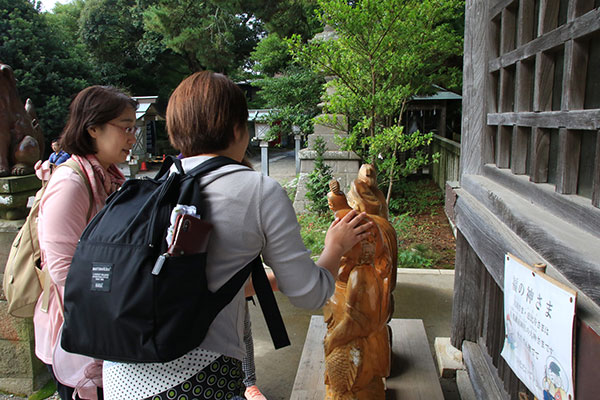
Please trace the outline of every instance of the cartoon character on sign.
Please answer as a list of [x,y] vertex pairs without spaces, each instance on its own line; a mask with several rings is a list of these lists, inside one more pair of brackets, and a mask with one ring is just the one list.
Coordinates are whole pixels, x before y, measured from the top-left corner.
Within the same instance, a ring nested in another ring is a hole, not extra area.
[[568,389],[568,380],[564,378],[564,374],[561,365],[554,359],[550,356],[546,369],[546,374],[543,380],[543,390],[544,400],[567,400],[568,398],[566,392]]

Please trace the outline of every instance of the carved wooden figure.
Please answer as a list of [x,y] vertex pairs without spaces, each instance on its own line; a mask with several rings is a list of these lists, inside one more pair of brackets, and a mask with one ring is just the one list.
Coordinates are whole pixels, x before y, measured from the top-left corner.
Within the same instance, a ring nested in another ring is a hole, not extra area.
[[331,181],[328,197],[329,206],[337,217],[342,217],[352,209],[367,212],[374,225],[370,230],[372,234],[352,248],[342,259],[334,295],[324,307],[324,316],[328,327],[324,343],[326,400],[383,400],[385,396],[384,378],[389,376],[391,360],[391,333],[387,324],[393,313],[393,303],[392,292],[396,284],[397,246],[396,232],[387,220],[388,212],[384,197],[376,184],[376,173],[373,166],[366,164],[361,167],[358,177],[353,183],[347,198],[340,190],[338,181]]
[[32,103],[28,98],[25,108],[19,98],[12,69],[7,65],[0,63],[0,176],[15,175],[24,175],[32,173],[34,164],[40,159],[44,149],[44,138]]

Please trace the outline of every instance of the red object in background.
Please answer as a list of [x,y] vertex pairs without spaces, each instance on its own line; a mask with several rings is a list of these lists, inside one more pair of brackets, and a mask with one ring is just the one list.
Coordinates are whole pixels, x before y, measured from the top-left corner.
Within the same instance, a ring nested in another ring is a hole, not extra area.
[[148,171],[145,161],[142,161],[140,167],[140,171]]

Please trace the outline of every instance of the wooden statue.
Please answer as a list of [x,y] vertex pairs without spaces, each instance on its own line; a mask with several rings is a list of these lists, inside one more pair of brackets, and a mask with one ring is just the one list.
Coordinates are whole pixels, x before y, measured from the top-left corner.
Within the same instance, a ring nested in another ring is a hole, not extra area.
[[12,69],[7,65],[0,63],[0,176],[17,175],[24,175],[33,173],[33,167],[43,154],[44,146],[44,138],[32,103],[28,98],[25,108],[19,97],[16,87],[16,83]]
[[370,230],[372,235],[358,243],[342,258],[334,294],[324,308],[324,317],[327,324],[327,333],[324,339],[326,400],[376,400],[385,398],[384,378],[389,376],[391,360],[391,335],[387,324],[393,313],[393,301],[392,292],[396,284],[397,252],[397,240],[395,231],[387,219],[388,209],[383,195],[376,185],[376,173],[373,166],[366,164],[361,167],[357,178],[353,183],[347,198],[340,190],[338,181],[331,181],[328,197],[329,206],[337,217],[341,218],[352,209],[367,212],[374,225]]

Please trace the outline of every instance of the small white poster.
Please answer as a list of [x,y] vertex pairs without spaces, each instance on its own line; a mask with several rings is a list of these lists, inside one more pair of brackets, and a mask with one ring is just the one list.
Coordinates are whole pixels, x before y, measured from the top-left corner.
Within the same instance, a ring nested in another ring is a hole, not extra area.
[[501,354],[515,374],[539,400],[574,400],[573,341],[573,333],[576,299],[576,293],[551,278],[537,272],[532,268],[508,253],[505,258],[504,293],[505,342]]

